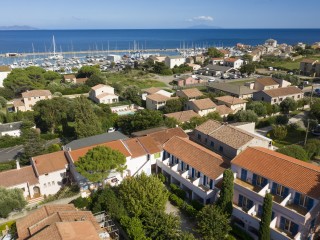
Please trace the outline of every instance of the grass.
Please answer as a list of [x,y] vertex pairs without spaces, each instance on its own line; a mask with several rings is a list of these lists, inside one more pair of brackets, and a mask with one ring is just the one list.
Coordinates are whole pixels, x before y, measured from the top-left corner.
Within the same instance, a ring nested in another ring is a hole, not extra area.
[[109,84],[118,83],[125,87],[127,86],[131,86],[133,85],[138,87],[141,89],[153,87],[168,87],[165,83],[152,79],[153,75],[137,70],[132,70],[131,72],[127,73],[120,72],[118,73],[105,73],[105,75]]

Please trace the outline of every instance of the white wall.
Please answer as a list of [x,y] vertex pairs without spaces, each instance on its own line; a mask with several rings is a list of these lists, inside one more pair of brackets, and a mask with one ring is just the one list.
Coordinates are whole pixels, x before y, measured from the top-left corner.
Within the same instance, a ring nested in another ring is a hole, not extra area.
[[21,133],[20,129],[18,129],[16,130],[9,131],[3,132],[2,131],[1,136],[3,136],[7,135],[15,137],[19,137]]
[[59,171],[49,173],[45,175],[41,175],[39,176],[39,180],[41,195],[51,195],[56,194],[63,186],[62,180],[66,177],[66,169],[64,169]]
[[10,72],[0,72],[0,87],[3,87],[3,81],[7,76]]

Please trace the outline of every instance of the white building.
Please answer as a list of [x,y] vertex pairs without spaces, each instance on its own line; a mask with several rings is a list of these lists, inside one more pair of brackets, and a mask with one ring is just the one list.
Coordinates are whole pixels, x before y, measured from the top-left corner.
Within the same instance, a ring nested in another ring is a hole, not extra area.
[[109,104],[118,102],[119,101],[119,97],[114,93],[114,88],[110,86],[102,84],[95,85],[97,86],[92,87],[89,93],[89,98],[95,102],[99,104],[101,103],[105,104]]
[[6,77],[7,79],[8,74],[11,72],[11,68],[7,66],[0,66],[0,87],[3,87],[3,81]]
[[224,65],[235,69],[238,69],[243,65],[244,61],[240,59],[236,58],[227,58],[225,59],[224,60]]
[[272,216],[270,227],[271,239],[276,240],[303,239],[315,239],[314,234],[316,229],[319,225],[320,197],[320,167],[293,158],[261,147],[249,147],[234,159],[231,163],[231,168],[235,175],[233,205],[233,221],[240,227],[246,230],[254,239],[258,239],[257,233],[259,229],[260,219],[263,211],[262,206],[266,193],[271,193],[273,197]]
[[159,94],[167,97],[171,97],[173,93],[171,93],[167,91],[160,88],[154,87],[153,87],[146,89],[142,90],[142,100],[144,100],[145,101],[148,95],[157,94]]
[[52,97],[52,95],[50,91],[48,90],[31,90],[22,93],[22,98],[20,99],[15,99],[13,103],[14,108],[15,112],[20,111],[24,112],[25,111],[32,111],[32,108],[38,101],[43,100],[51,99]]
[[234,113],[241,110],[246,110],[246,105],[247,101],[236,97],[230,96],[220,96],[222,97],[217,97],[214,99],[218,100],[218,104],[221,105],[225,105],[231,109]]
[[13,123],[0,124],[0,136],[4,136],[6,135],[15,137],[19,137],[21,133],[20,126],[21,128],[22,122],[11,122]]
[[185,63],[186,62],[186,58],[181,56],[167,56],[165,59],[165,65],[172,69],[175,66],[179,66]]

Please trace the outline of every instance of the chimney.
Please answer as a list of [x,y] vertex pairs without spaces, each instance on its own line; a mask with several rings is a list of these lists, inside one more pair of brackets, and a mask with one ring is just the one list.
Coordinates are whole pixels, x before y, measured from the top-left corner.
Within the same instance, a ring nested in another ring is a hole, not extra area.
[[18,169],[20,169],[20,165],[19,160],[16,160],[16,169],[20,170]]

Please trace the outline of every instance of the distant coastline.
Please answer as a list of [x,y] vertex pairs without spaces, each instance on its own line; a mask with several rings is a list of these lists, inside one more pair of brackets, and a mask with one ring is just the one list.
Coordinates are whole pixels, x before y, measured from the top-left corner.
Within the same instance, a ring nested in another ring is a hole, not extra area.
[[15,25],[11,26],[0,26],[0,30],[5,31],[11,31],[26,30],[38,30],[40,29],[31,26],[23,25]]

